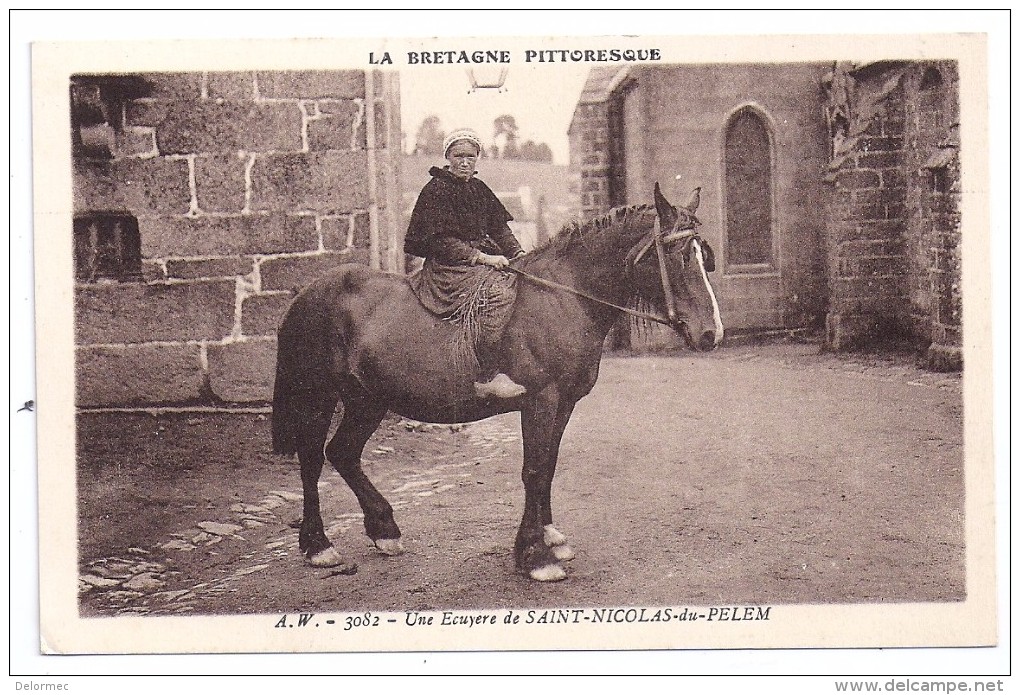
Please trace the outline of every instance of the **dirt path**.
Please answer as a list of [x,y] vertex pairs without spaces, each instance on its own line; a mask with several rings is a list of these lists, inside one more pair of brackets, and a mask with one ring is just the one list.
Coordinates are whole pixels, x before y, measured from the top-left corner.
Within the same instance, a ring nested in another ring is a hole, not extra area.
[[565,582],[538,585],[515,574],[510,551],[523,503],[519,419],[505,416],[454,429],[387,420],[367,447],[366,471],[395,507],[408,553],[396,559],[378,555],[363,533],[355,499],[334,471],[323,475],[323,519],[338,549],[360,565],[353,577],[304,566],[296,547],[300,487],[296,462],[270,455],[267,414],[84,414],[79,427],[79,520],[82,612],[87,615],[249,613],[515,607],[956,600],[964,597],[962,413],[959,376],[922,373],[902,361],[821,356],[813,345],[729,348],[714,354],[605,359],[595,391],[579,404],[564,438],[554,490],[555,522],[577,552]]

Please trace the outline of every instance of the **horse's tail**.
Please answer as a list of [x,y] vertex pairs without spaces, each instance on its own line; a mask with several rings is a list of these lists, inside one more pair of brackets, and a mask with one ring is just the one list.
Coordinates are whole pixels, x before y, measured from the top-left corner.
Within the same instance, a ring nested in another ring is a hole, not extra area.
[[277,355],[272,414],[272,440],[273,452],[277,454],[291,454],[295,453],[309,423],[316,419],[312,411],[317,403],[318,386],[327,378],[327,359],[323,359],[325,347],[324,342],[327,333],[322,313],[309,310],[307,304],[310,298],[306,295],[299,295],[288,309],[279,329],[277,339]]
[[272,445],[274,454],[296,454],[299,428],[299,421],[297,407],[295,376],[297,366],[295,362],[297,357],[290,336],[289,324],[293,322],[293,305],[288,311],[278,333],[276,371],[274,386],[272,418]]

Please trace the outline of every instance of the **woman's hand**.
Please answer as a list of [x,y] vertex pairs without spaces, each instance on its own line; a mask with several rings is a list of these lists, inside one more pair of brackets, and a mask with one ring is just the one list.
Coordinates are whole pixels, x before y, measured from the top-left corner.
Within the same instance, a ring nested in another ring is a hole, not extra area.
[[490,266],[494,268],[500,269],[508,267],[510,263],[506,256],[500,255],[492,255],[481,252],[480,251],[474,260],[474,264],[481,264]]

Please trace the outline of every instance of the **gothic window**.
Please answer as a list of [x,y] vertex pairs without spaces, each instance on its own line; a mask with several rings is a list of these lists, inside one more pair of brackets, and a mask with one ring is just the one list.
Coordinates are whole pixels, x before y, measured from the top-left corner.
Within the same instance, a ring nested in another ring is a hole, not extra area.
[[930,153],[922,168],[928,172],[931,191],[937,194],[946,194],[950,187],[950,166],[956,158],[959,146],[958,133],[953,125],[946,129],[943,125],[948,118],[947,113],[951,108],[946,100],[942,74],[937,67],[926,68],[919,81],[917,103],[917,121],[919,129],[919,143],[922,147],[931,148]]
[[930,136],[935,136],[942,129],[942,117],[944,92],[942,88],[943,79],[939,69],[930,66],[922,75],[919,86],[918,101],[918,116],[921,128]]
[[936,90],[942,86],[942,77],[940,72],[937,68],[931,67],[924,72],[921,80],[920,89],[924,91]]
[[726,267],[738,266],[738,270],[761,270],[774,268],[773,184],[771,135],[764,119],[755,109],[745,108],[735,113],[728,122],[725,133],[724,162],[726,225]]

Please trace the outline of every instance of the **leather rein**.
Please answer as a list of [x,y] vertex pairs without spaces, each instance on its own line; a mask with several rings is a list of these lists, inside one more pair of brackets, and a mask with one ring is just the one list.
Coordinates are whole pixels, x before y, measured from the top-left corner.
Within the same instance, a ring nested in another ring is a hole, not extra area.
[[685,244],[699,236],[694,229],[671,231],[668,235],[661,234],[660,221],[657,216],[652,230],[635,245],[627,255],[625,263],[627,275],[630,276],[634,268],[647,252],[654,246],[658,260],[658,264],[668,315],[664,317],[656,313],[645,312],[619,305],[597,297],[576,288],[537,276],[512,266],[505,268],[516,274],[540,285],[568,292],[635,317],[666,325],[676,330],[687,320],[687,316],[679,312],[666,267],[666,237],[671,244],[682,240]]

